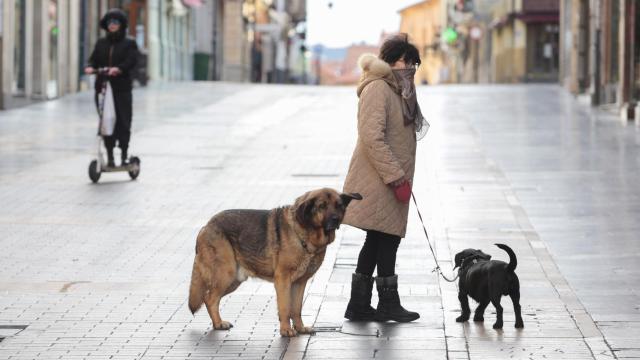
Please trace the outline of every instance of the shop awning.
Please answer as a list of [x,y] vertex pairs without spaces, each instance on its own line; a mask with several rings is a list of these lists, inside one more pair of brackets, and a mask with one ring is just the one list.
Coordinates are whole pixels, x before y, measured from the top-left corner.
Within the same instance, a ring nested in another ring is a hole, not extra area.
[[526,12],[524,13],[511,13],[498,18],[494,18],[489,25],[490,28],[500,28],[510,23],[510,21],[514,18],[518,19],[528,24],[543,23],[559,23],[559,14],[556,12]]
[[522,21],[526,23],[559,23],[559,13],[519,13],[516,17]]

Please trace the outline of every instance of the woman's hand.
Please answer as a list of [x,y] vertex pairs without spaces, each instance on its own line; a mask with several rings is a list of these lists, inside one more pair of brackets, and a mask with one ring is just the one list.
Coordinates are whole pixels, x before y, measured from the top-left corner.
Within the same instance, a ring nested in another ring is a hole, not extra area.
[[391,186],[395,196],[398,201],[406,205],[410,200],[411,194],[412,193],[411,186],[411,181],[404,177],[389,184]]
[[87,67],[84,69],[84,73],[88,75],[90,75],[94,73],[95,71],[96,70],[92,67]]
[[121,70],[117,67],[111,67],[110,69],[109,67],[108,74],[110,76],[117,76],[121,74]]

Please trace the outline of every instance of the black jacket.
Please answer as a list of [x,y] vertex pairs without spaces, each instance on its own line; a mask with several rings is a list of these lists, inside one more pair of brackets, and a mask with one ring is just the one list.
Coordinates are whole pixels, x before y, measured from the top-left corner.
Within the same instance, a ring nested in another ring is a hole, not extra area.
[[117,33],[110,33],[105,37],[98,40],[92,53],[89,59],[89,65],[95,69],[106,67],[117,67],[121,70],[121,74],[114,77],[110,77],[99,75],[96,80],[95,87],[96,91],[100,91],[104,81],[108,78],[113,91],[131,91],[132,87],[132,73],[136,65],[138,50],[136,42],[132,39],[126,37],[126,30],[127,26],[126,17],[122,11],[116,9],[108,11],[100,22],[102,29],[107,30],[107,23],[110,18],[116,18],[121,21],[121,30]]

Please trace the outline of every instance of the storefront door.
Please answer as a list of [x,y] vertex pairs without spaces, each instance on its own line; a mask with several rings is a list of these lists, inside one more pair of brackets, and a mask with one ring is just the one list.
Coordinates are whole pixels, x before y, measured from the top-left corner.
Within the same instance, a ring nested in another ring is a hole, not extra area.
[[49,53],[47,92],[47,98],[51,99],[58,96],[59,80],[59,38],[58,15],[59,9],[57,0],[49,0],[47,11],[48,21]]
[[14,48],[12,94],[16,96],[25,96],[26,74],[26,28],[24,25],[26,21],[26,0],[15,0],[14,5],[15,16],[14,17],[14,31],[15,36],[14,41]]

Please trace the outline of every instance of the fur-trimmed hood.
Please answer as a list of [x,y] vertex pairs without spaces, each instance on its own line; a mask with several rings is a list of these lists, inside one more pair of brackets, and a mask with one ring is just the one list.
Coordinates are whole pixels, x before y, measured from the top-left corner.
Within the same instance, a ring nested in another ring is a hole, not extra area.
[[357,91],[358,98],[366,86],[373,81],[381,79],[385,81],[394,91],[398,92],[399,87],[395,78],[393,75],[392,70],[389,64],[378,58],[375,54],[367,53],[360,56],[358,60],[358,66],[363,70],[358,84]]
[[128,24],[127,15],[121,10],[117,8],[109,9],[106,14],[102,18],[99,23],[101,28],[106,31],[108,31],[108,23],[110,19],[116,19],[120,22],[121,26],[121,31],[126,31]]

